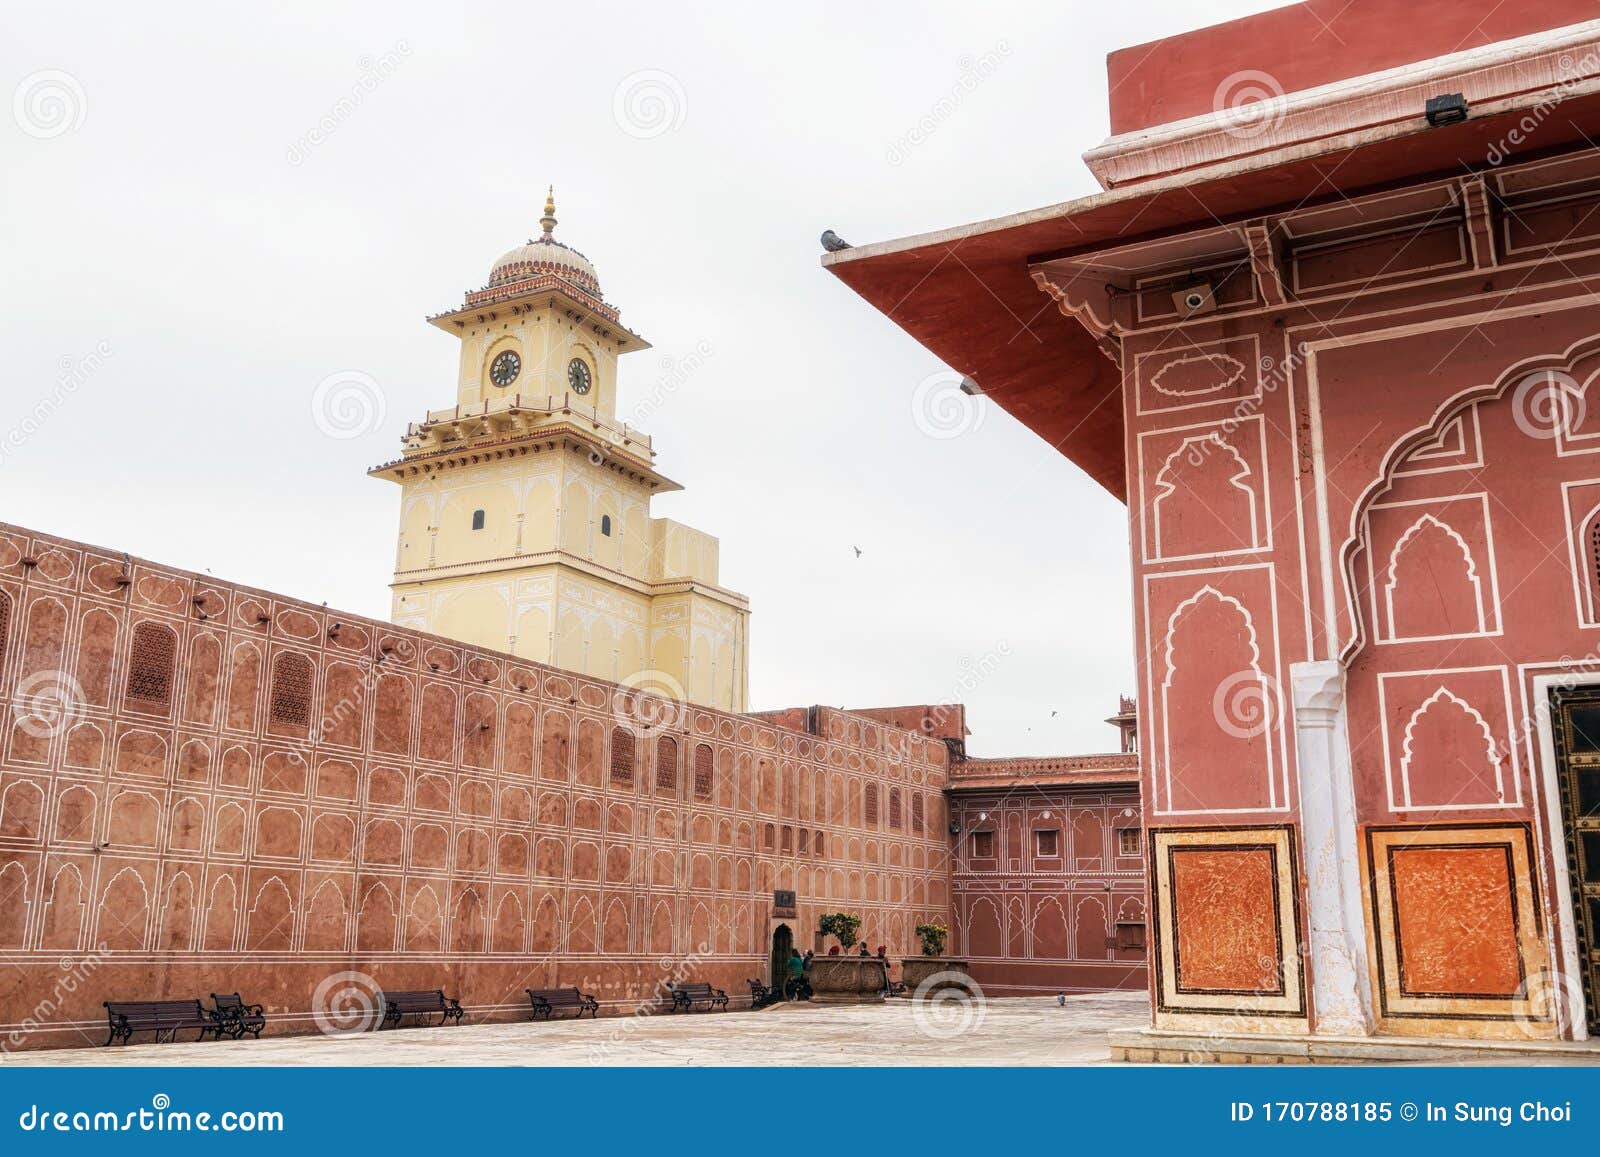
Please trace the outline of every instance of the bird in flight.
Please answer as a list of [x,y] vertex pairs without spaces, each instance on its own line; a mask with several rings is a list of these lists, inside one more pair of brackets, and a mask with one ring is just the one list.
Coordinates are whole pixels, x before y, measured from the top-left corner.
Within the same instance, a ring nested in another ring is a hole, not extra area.
[[863,553],[862,549],[857,546],[852,547],[857,558],[861,557]]

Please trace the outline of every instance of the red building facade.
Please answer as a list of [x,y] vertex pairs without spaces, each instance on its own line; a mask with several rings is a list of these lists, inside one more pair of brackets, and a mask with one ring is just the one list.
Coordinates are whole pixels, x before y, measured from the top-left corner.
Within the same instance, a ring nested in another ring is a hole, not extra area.
[[956,842],[952,870],[953,951],[969,959],[972,976],[993,996],[1144,988],[1146,984],[1146,905],[1137,756],[1117,754],[1051,759],[969,759],[953,764],[949,781],[951,827]]
[[[945,743],[825,707],[811,711],[816,735],[637,695],[632,690],[106,551],[0,524],[0,1046],[13,1049],[102,1042],[105,999],[187,998],[236,989],[269,1007],[275,1031],[306,1031],[373,998],[375,988],[446,988],[479,1020],[525,1016],[524,989],[577,984],[618,1012],[655,1004],[663,982],[693,978],[747,996],[746,978],[767,979],[769,948],[780,927],[805,944],[823,911],[849,910],[897,956],[913,949],[915,923],[949,919]],[[774,908],[777,891],[795,892],[792,910]]]
[[[916,924],[951,921],[951,766],[963,763],[964,712],[959,705],[843,711],[822,706],[750,716],[715,712],[94,547],[0,524],[0,1050],[103,1042],[103,999],[187,998],[237,990],[267,1006],[273,1032],[357,1027],[380,989],[446,988],[479,1021],[525,1017],[525,989],[575,985],[598,995],[607,1013],[656,1008],[666,982],[706,979],[742,1000],[748,979],[772,979],[774,944],[809,946],[823,912],[859,914],[863,938],[898,958],[917,950]],[[1063,864],[1028,866],[1029,890],[1067,889]],[[1059,931],[1050,926],[1015,949],[1051,961]],[[987,968],[1014,947],[980,938]],[[1095,982],[1062,974],[1034,986],[1060,988]],[[997,789],[975,760],[972,786]]]
[[[832,270],[1129,504],[1152,935],[1154,1038],[1188,1035],[1583,1037],[1596,1027],[1600,999],[1591,963],[1600,917],[1600,844],[1593,843],[1600,522],[1599,444],[1600,312],[1600,27],[1585,4],[1457,5],[1422,23],[1388,0],[1305,4],[1112,55],[1112,138],[1086,156],[1108,192],[1075,203],[829,256]],[[1022,325],[1037,341],[987,341],[1015,332],[1040,292],[1059,310]],[[1345,35],[1312,35],[1331,19]]]

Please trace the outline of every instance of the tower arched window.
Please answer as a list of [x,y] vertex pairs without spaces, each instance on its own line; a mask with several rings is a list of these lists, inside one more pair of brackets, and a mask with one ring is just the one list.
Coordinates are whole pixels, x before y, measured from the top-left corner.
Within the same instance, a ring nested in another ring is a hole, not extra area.
[[170,706],[177,642],[176,632],[161,624],[147,621],[137,625],[132,634],[128,672],[124,695],[124,701],[147,710],[165,710]]
[[471,528],[475,531],[482,530],[485,526],[486,515],[483,509],[473,510]]
[[612,521],[610,515],[602,515],[600,530],[602,535],[610,537],[612,533]]

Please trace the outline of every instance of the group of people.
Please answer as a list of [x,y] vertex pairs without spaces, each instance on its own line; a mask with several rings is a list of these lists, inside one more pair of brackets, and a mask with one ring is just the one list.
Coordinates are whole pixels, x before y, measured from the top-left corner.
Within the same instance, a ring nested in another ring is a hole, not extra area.
[[[809,949],[803,954],[797,949],[791,949],[791,955],[788,961],[788,974],[784,987],[784,997],[791,1001],[810,999],[812,991],[809,979],[809,973],[815,953]],[[883,962],[884,994],[889,995],[893,989],[889,977],[889,962],[885,945],[878,945],[875,956]],[[870,959],[874,954],[865,941],[860,944],[858,956]],[[842,954],[839,945],[833,945],[828,952],[829,957]]]

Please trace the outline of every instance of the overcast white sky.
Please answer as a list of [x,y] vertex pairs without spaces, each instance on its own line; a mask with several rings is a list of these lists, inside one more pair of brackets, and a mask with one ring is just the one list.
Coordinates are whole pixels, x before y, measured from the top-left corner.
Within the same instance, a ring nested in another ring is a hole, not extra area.
[[[14,114],[0,122],[0,365],[0,519],[385,618],[399,490],[363,471],[397,455],[404,424],[453,401],[456,342],[422,321],[482,284],[496,255],[536,232],[546,183],[557,184],[559,236],[589,255],[625,321],[656,347],[622,360],[624,413],[697,349],[710,352],[648,420],[662,470],[688,488],[657,501],[655,510],[721,536],[724,583],[752,597],[752,706],[966,701],[976,755],[1105,751],[1117,693],[1134,690],[1125,508],[996,407],[954,437],[931,437],[912,415],[918,384],[945,368],[818,267],[822,228],[860,244],[1034,207],[1095,191],[1078,154],[1107,135],[1104,56],[1112,49],[1277,6],[1246,0],[908,4],[547,4],[9,5],[0,37],[0,72]],[[372,375],[386,408],[360,437],[329,438],[311,411],[317,383],[344,369]],[[53,416],[14,446],[7,439],[63,372],[106,350]],[[909,134],[945,100],[955,107],[918,143]]]

